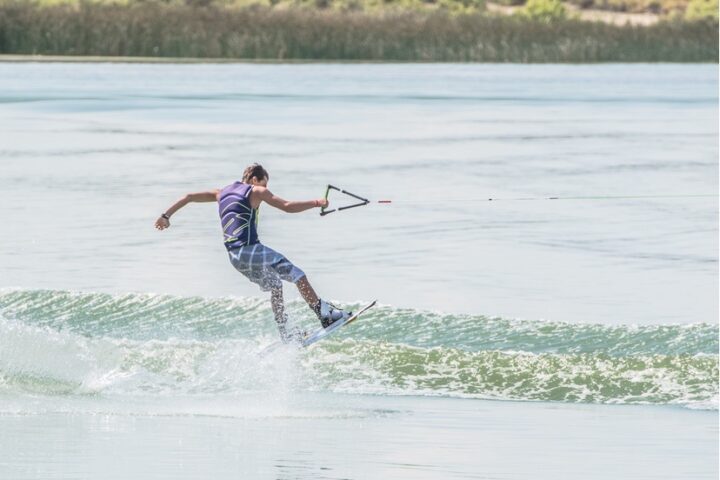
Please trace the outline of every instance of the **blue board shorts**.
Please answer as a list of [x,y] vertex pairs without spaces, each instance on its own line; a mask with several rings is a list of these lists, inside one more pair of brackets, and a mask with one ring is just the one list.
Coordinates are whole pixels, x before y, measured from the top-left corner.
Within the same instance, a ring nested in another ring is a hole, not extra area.
[[262,244],[256,243],[228,251],[230,261],[235,268],[264,291],[276,290],[282,287],[281,279],[294,284],[305,275],[303,271],[290,262],[285,256]]

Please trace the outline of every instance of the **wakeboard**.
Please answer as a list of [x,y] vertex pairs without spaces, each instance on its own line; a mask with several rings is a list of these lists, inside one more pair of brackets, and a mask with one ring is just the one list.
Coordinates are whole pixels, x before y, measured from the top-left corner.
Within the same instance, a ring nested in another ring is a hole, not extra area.
[[332,324],[326,328],[321,328],[313,333],[306,336],[302,339],[301,344],[303,347],[307,347],[330,335],[334,332],[343,327],[346,326],[354,321],[371,308],[376,305],[377,300],[375,300],[352,315],[345,320],[339,320]]
[[[371,308],[375,306],[377,301],[376,300],[362,308],[345,320],[338,321],[325,328],[321,328],[314,332],[304,335],[300,340],[299,338],[296,344],[303,347],[308,347],[317,342],[330,335],[341,328],[350,324]],[[280,341],[276,341],[263,349],[259,353],[262,357],[281,347],[284,343]]]

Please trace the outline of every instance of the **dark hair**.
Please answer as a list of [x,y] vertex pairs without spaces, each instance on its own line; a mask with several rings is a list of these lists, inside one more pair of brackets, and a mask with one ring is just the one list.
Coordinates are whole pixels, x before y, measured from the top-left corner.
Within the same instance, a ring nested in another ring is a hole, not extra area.
[[254,177],[260,181],[264,179],[269,179],[269,174],[260,164],[254,163],[247,167],[244,171],[242,179],[242,183],[247,183]]

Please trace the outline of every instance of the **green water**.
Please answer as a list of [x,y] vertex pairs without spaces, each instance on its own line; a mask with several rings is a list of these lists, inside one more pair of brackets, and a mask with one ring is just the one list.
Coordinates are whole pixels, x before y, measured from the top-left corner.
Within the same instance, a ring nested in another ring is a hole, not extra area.
[[[710,407],[718,395],[718,327],[707,324],[630,327],[509,320],[463,315],[439,314],[380,306],[357,323],[304,353],[290,348],[275,354],[291,365],[298,388],[319,391],[397,395],[425,395],[472,398],[630,404],[678,404]],[[259,353],[275,336],[268,304],[254,300],[186,298],[152,295],[117,295],[18,290],[0,294],[3,367],[0,388],[9,393],[79,393],[117,391],[131,395],[148,391],[238,394],[269,384],[278,373],[277,366]],[[297,302],[290,308],[297,322],[313,329],[316,320]],[[65,363],[76,367],[66,370],[57,368]],[[99,377],[107,381],[93,386]]]

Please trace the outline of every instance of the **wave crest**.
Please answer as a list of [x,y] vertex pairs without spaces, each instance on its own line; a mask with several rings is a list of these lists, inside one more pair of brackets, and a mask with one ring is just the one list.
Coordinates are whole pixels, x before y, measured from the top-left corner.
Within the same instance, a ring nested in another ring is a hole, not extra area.
[[[575,324],[490,318],[479,315],[442,314],[383,306],[372,310],[363,320],[307,350],[284,349],[266,358],[259,352],[277,336],[268,304],[260,299],[232,299],[184,298],[147,294],[115,295],[34,290],[0,291],[0,392],[75,395],[103,393],[126,394],[211,394],[271,390],[281,383],[291,388],[391,395],[437,395],[474,398],[632,404],[681,404],[696,408],[717,408],[718,386],[718,326],[709,324],[646,326]],[[309,326],[317,323],[301,302],[289,305],[290,317]]]

